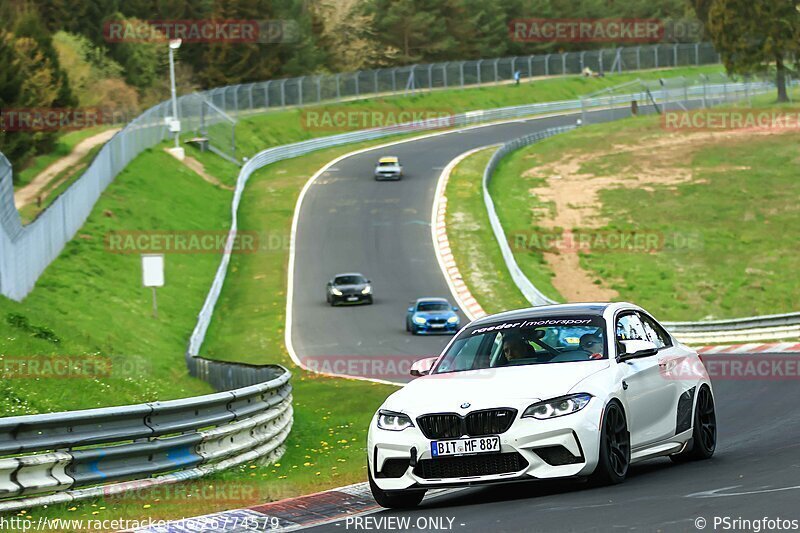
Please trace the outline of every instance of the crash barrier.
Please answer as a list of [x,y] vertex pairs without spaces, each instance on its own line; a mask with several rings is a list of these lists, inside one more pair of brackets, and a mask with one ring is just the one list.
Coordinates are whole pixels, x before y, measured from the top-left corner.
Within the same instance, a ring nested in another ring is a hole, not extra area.
[[[587,67],[599,73],[676,66],[714,64],[720,58],[710,43],[665,44],[530,56],[409,66],[322,76],[310,76],[221,87],[177,98],[177,113],[182,133],[195,132],[212,151],[230,160],[240,161],[235,138],[236,117],[278,109],[380,94],[386,95],[449,87],[466,87],[512,80],[516,71],[524,78],[578,73]],[[0,153],[0,294],[17,301],[22,300],[33,288],[38,278],[83,224],[103,191],[133,158],[168,138],[173,112],[172,101],[165,101],[149,109],[133,120],[104,145],[84,173],[31,223],[23,227],[14,205],[10,164]]]
[[0,418],[0,483],[0,513],[91,498],[101,498],[129,491],[196,478],[251,461],[272,461],[281,456],[293,422],[291,373],[279,365],[260,367],[267,380],[258,384],[203,396],[160,402],[68,412]]
[[[438,129],[456,128],[529,116],[561,112],[581,112],[625,108],[629,106],[631,99],[640,97],[640,93],[633,93],[623,97],[619,94],[613,103],[606,97],[540,103],[485,110],[472,111],[455,115],[430,119],[416,122],[339,134],[272,148],[260,152],[243,166],[238,176],[231,208],[231,226],[221,261],[204,304],[198,316],[198,321],[190,339],[187,357],[198,356],[225,280],[238,228],[238,209],[246,184],[253,172],[271,163],[299,156],[316,150],[381,138],[402,133],[419,132]],[[762,90],[770,84],[760,82],[737,82],[710,85],[705,84],[679,88],[689,94],[689,100],[699,99],[701,95],[714,94],[723,90],[728,94],[747,93]],[[664,88],[651,93],[656,101],[669,100],[672,89]]]
[[[681,341],[693,344],[705,343],[740,342],[796,338],[800,335],[800,313],[783,314],[733,319],[690,322],[663,322]],[[509,153],[557,134],[572,130],[575,126],[550,129],[521,137],[501,145],[489,160],[483,174],[482,187],[485,205],[492,229],[507,268],[515,284],[526,299],[533,306],[554,304],[558,302],[544,295],[521,270],[514,256],[488,190],[490,180],[501,160]],[[676,89],[685,95],[683,102],[699,99],[704,107],[712,103],[725,103],[775,89],[771,82],[746,82],[735,84],[715,84]],[[582,116],[586,117],[586,108],[629,102],[633,99],[643,98],[644,93],[608,95],[582,99]],[[671,88],[652,92],[655,102],[670,103],[679,108],[684,107]],[[791,85],[798,85],[796,79]]]

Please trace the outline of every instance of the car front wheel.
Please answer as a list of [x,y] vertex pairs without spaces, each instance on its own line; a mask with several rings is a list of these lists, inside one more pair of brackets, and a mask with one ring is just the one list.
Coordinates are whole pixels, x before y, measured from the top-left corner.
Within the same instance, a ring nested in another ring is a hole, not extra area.
[[624,412],[619,404],[611,401],[606,408],[603,417],[603,424],[601,433],[598,465],[593,475],[594,480],[605,485],[622,483],[626,477],[630,462],[630,437]]
[[418,506],[421,502],[425,494],[426,490],[384,491],[377,486],[372,477],[371,470],[368,465],[369,477],[369,484],[374,500],[381,506],[387,508],[412,508]]

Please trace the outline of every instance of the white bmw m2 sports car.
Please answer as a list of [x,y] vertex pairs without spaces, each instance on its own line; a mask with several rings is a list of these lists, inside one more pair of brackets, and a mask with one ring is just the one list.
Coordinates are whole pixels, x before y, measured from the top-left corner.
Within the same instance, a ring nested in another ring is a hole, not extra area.
[[461,329],[440,356],[415,362],[410,373],[419,377],[389,397],[374,416],[368,434],[368,468],[371,490],[377,502],[384,507],[411,507],[420,503],[427,489],[497,482],[589,476],[607,484],[623,482],[630,464],[664,455],[678,461],[710,458],[715,451],[717,434],[713,390],[698,353],[680,343],[643,309],[629,303],[552,305],[508,312],[482,318]]

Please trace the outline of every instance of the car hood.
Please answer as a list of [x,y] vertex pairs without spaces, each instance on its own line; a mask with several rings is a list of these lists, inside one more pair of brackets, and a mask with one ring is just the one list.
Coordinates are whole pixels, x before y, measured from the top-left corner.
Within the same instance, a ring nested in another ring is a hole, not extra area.
[[415,416],[430,412],[461,412],[460,405],[466,402],[471,403],[470,410],[498,407],[507,404],[515,404],[522,400],[533,402],[557,397],[570,393],[577,384],[586,378],[609,367],[609,360],[545,364],[509,367],[431,375],[416,379],[389,397],[384,405],[386,409],[409,413]]
[[417,311],[413,315],[422,317],[426,319],[437,318],[448,318],[452,316],[457,316],[455,312],[451,311],[422,311],[424,312]]

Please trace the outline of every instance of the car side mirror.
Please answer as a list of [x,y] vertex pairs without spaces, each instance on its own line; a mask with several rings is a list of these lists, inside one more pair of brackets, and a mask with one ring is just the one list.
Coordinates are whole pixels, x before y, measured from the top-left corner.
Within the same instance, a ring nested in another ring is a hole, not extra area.
[[417,377],[428,375],[433,367],[438,357],[431,357],[415,361],[411,366],[410,371],[410,375]]
[[408,307],[408,312],[412,312],[414,311],[414,307],[412,306],[413,307]]
[[655,343],[643,340],[624,340],[619,343],[623,350],[619,355],[619,361],[625,361],[633,359],[652,356],[658,354],[658,348]]
[[453,309],[453,311],[457,313],[459,312],[459,308],[454,306]]

